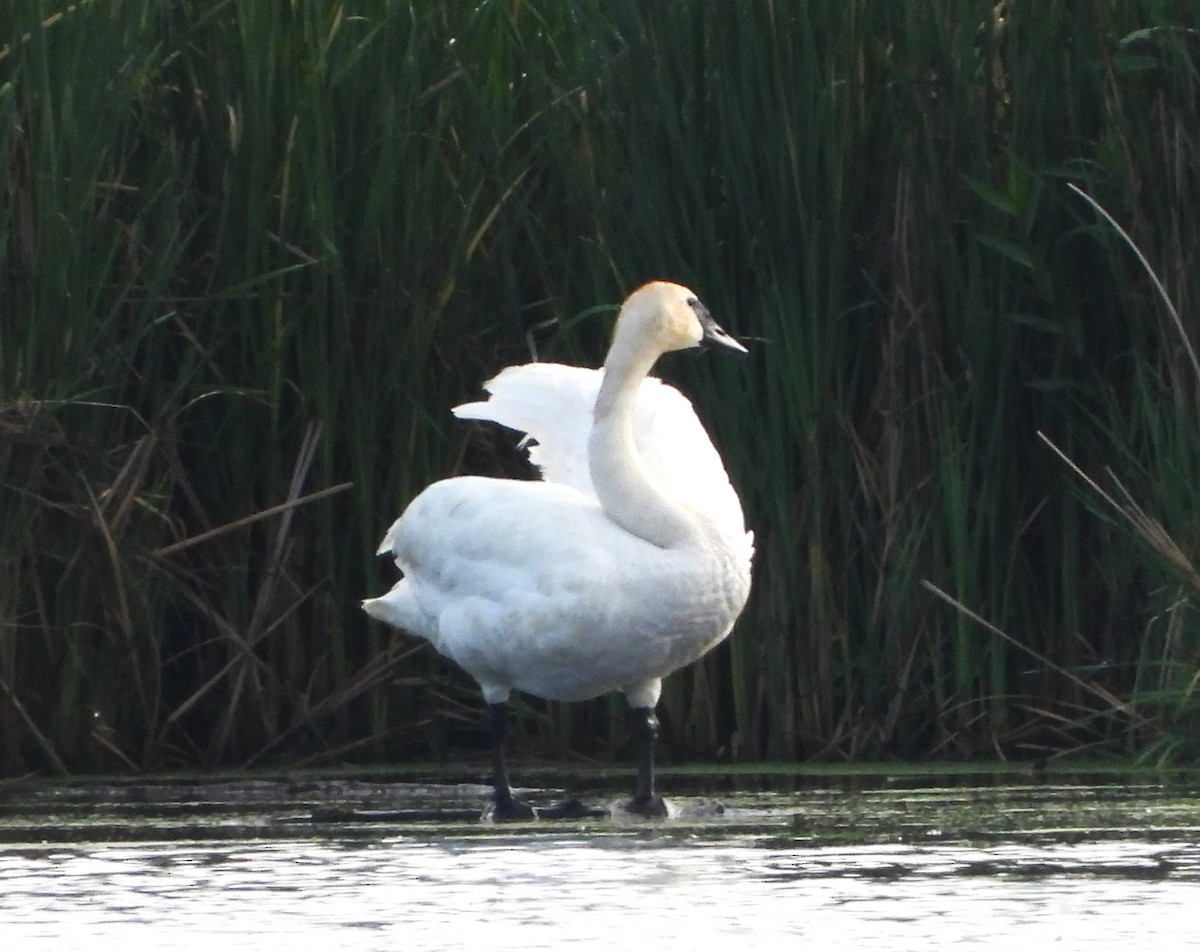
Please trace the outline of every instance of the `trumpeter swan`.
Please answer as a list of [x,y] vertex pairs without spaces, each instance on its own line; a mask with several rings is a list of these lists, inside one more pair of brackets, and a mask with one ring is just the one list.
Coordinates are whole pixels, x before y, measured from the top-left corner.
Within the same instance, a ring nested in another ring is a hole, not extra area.
[[637,785],[629,810],[663,816],[667,808],[654,789],[653,758],[662,678],[701,657],[726,637],[748,598],[753,548],[737,495],[712,444],[686,397],[648,374],[663,352],[706,345],[745,352],[714,320],[692,292],[674,283],[652,282],[631,293],[620,309],[610,349],[602,370],[537,363],[505,369],[484,386],[491,398],[455,408],[458,417],[493,421],[527,434],[542,482],[465,476],[438,481],[419,493],[385,535],[378,553],[392,554],[404,576],[386,595],[362,602],[369,615],[424,638],[476,679],[488,704],[494,763],[494,816],[505,820],[552,815],[515,797],[509,783],[504,754],[507,698],[514,689],[552,700],[577,701],[617,690],[627,695],[640,748]]

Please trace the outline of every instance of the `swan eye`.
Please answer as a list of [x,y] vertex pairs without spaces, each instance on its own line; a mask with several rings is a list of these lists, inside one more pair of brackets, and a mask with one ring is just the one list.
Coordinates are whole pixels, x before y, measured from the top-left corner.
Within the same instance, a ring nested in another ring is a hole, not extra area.
[[695,296],[687,297],[685,302],[691,309],[703,327],[712,321],[711,315],[705,305]]

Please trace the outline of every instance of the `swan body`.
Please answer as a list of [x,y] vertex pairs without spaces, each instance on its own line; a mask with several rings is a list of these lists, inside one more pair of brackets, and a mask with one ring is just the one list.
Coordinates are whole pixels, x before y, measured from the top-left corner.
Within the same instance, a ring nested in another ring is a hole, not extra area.
[[[614,524],[595,499],[565,485],[466,476],[435,483],[414,500],[406,512],[389,547],[406,574],[399,586],[367,609],[383,621],[421,635],[475,678],[489,703],[505,702],[512,688],[551,700],[579,701],[615,690],[625,690],[635,708],[656,704],[661,678],[701,656],[726,635],[748,592],[735,561],[719,552],[705,560],[686,548],[661,549]],[[530,550],[548,555],[535,571],[527,564]]]
[[[386,595],[362,603],[369,615],[424,638],[475,678],[494,714],[514,689],[552,700],[577,701],[619,689],[646,719],[651,743],[662,678],[699,658],[726,637],[748,598],[753,547],[737,496],[712,443],[685,396],[647,374],[661,353],[705,343],[745,350],[717,327],[693,293],[678,285],[656,281],[635,291],[622,306],[605,366],[599,370],[538,363],[505,369],[485,385],[490,398],[453,409],[459,418],[491,421],[524,433],[541,482],[466,476],[438,481],[419,493],[385,535],[378,553],[392,555],[404,576]],[[639,795],[655,799],[647,767],[639,781]],[[511,798],[497,778],[497,806]],[[497,755],[497,776],[503,775],[502,755]]]

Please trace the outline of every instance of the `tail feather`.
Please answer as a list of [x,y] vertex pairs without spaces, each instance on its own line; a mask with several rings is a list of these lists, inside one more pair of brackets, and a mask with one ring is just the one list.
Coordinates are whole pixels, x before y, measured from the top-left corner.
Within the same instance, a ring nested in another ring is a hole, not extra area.
[[402,579],[386,593],[381,596],[364,600],[360,605],[369,616],[392,626],[423,637],[427,637],[424,621],[406,580]]

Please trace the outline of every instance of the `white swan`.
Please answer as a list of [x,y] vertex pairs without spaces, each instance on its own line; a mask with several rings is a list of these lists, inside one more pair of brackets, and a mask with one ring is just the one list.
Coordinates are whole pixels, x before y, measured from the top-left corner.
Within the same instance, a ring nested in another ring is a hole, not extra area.
[[629,810],[663,816],[666,807],[654,790],[653,755],[662,678],[699,658],[726,637],[749,596],[752,544],[739,502],[717,454],[686,397],[648,374],[662,353],[704,344],[746,352],[716,324],[692,291],[675,284],[655,281],[636,290],[622,305],[607,358],[601,370],[537,363],[505,369],[485,385],[491,399],[454,408],[460,418],[494,421],[532,437],[530,455],[544,482],[461,476],[433,483],[417,496],[384,536],[379,554],[392,553],[404,576],[386,595],[362,602],[369,615],[424,638],[475,678],[490,709],[496,818],[547,816],[512,795],[504,759],[506,702],[512,689],[555,700],[577,701],[615,690],[623,691],[634,714],[641,749],[637,786]]

